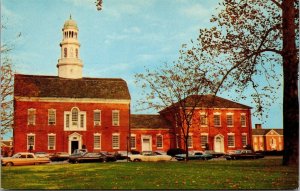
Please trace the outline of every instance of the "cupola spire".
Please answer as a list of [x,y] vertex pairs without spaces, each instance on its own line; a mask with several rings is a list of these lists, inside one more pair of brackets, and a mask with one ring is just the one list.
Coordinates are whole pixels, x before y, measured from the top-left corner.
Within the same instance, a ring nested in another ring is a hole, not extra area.
[[65,21],[63,28],[62,27],[63,38],[60,44],[61,50],[61,56],[59,60],[57,65],[58,69],[58,76],[64,78],[68,78],[75,79],[82,78],[82,72],[83,64],[81,60],[80,59],[79,54],[80,44],[78,40],[78,28],[77,24],[72,18],[71,13],[69,19],[69,20]]

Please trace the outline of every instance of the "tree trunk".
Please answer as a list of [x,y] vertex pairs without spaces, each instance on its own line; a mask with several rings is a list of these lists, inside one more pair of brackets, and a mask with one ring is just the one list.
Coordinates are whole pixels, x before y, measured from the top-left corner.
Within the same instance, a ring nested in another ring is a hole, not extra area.
[[298,165],[299,159],[299,113],[298,90],[298,62],[296,44],[296,35],[295,30],[297,26],[295,26],[295,17],[296,11],[294,7],[294,0],[283,0],[282,5],[282,11],[283,43],[283,66],[284,84],[283,107],[283,123],[284,145],[283,165]]
[[189,156],[188,149],[188,136],[184,138],[186,139],[184,140],[185,142],[185,148],[186,154],[185,152],[186,156],[185,161],[187,162],[189,160],[188,157]]

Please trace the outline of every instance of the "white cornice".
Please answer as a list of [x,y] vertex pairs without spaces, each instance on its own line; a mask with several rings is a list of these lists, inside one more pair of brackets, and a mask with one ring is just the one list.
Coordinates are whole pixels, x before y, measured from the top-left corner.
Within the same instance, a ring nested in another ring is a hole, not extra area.
[[55,97],[57,98],[49,97],[24,97],[16,96],[13,98],[17,101],[21,101],[36,102],[50,102],[67,103],[71,103],[75,102],[80,103],[108,103],[125,104],[130,104],[130,100],[122,99],[110,99],[92,98],[63,98]]

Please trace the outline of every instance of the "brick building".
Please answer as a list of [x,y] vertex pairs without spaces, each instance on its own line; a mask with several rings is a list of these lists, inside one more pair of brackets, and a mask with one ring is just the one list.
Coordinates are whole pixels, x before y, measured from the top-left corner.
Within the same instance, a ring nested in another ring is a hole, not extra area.
[[284,149],[284,143],[283,129],[263,129],[261,124],[255,124],[255,129],[252,130],[252,138],[253,142],[252,146],[254,151],[270,151],[274,150],[281,151]]
[[[14,129],[13,134],[14,152],[29,151],[36,152],[40,151],[49,152],[65,152],[72,153],[74,149],[87,148],[90,152],[105,151],[111,152],[131,150],[132,149],[140,151],[153,150],[167,151],[168,149],[177,147],[184,148],[181,132],[176,127],[174,120],[168,120],[172,114],[167,109],[160,111],[158,115],[152,115],[130,114],[130,107],[131,99],[127,84],[123,79],[93,78],[82,77],[83,63],[80,59],[80,44],[78,40],[78,28],[76,22],[71,18],[65,22],[62,30],[61,55],[57,65],[58,71],[58,76],[49,76],[16,74],[14,92]],[[190,132],[189,145],[189,150],[204,150],[206,145],[212,150],[223,152],[230,150],[240,149],[251,143],[251,108],[247,106],[225,99],[216,96],[211,103],[212,96],[207,94],[197,108],[192,120],[196,122]],[[196,98],[192,96],[187,99]]]

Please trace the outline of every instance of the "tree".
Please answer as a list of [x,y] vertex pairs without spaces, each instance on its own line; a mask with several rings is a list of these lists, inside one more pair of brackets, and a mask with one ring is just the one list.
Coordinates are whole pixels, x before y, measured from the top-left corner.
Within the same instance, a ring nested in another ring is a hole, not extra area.
[[13,119],[13,103],[12,99],[13,93],[13,71],[11,65],[10,59],[1,57],[1,61],[2,63],[0,69],[1,67],[1,91],[0,89],[1,97],[1,136],[2,136],[8,132],[11,131],[12,127]]
[[[13,47],[14,42],[6,42],[1,44],[1,51],[0,49],[1,57],[1,64],[0,68],[1,74],[1,87],[0,91],[1,97],[1,130],[0,128],[1,133],[1,137],[8,132],[12,131],[13,121],[13,80],[14,74],[12,61],[9,56],[9,53],[13,50],[14,46]],[[2,22],[1,27],[2,31],[6,29],[6,24],[5,26]],[[21,33],[17,35],[18,39],[21,35]]]
[[[299,147],[298,143],[299,139],[299,113],[298,90],[298,65],[299,61],[297,44],[299,43],[299,32],[298,28],[299,24],[298,14],[299,0],[225,0],[222,4],[221,9],[218,15],[212,17],[211,22],[215,25],[207,29],[200,29],[200,33],[197,45],[188,51],[194,54],[206,54],[212,57],[214,62],[211,67],[218,75],[219,82],[215,92],[224,91],[231,89],[235,89],[238,94],[243,95],[243,92],[252,88],[253,92],[251,96],[256,104],[256,110],[259,114],[265,112],[265,109],[276,100],[276,93],[279,87],[283,86],[284,90],[283,107],[284,149],[283,165],[298,164],[299,160]],[[281,82],[281,78],[280,74],[283,69],[283,85]]]
[[[174,135],[179,134],[179,138],[183,140],[186,153],[186,159],[188,159],[188,142],[190,138],[189,132],[194,128],[199,128],[199,121],[195,117],[196,109],[205,97],[204,95],[211,93],[214,86],[214,82],[209,80],[208,75],[210,72],[199,67],[199,65],[205,65],[209,62],[205,61],[205,57],[199,59],[195,57],[193,58],[189,57],[184,51],[180,51],[181,55],[177,63],[169,64],[165,63],[165,65],[161,68],[151,71],[148,68],[145,73],[136,75],[136,81],[143,89],[142,96],[144,99],[138,101],[138,105],[143,109],[147,109],[151,108],[160,111],[160,114],[166,118],[171,124],[175,128]],[[207,66],[202,68],[208,68]]]

